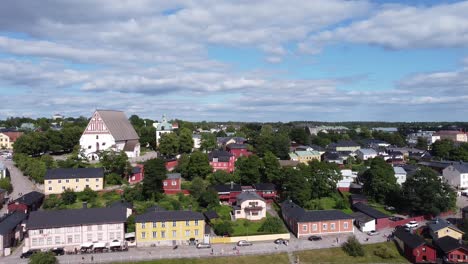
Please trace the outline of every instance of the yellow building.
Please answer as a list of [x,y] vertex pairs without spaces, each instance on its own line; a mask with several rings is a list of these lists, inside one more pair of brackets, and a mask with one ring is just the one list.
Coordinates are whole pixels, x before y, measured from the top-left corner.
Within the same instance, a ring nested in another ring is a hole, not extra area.
[[152,245],[161,246],[165,245],[167,246],[187,244],[192,240],[196,243],[208,241],[203,241],[205,237],[204,235],[205,223],[203,214],[201,213],[190,211],[151,211],[135,217],[136,238],[137,246],[148,246]]
[[464,232],[460,230],[456,227],[447,221],[443,219],[437,219],[437,220],[433,222],[428,224],[429,230],[430,230],[430,234],[434,240],[436,240],[446,236],[449,236],[455,239],[460,240],[461,240],[464,233]]
[[66,189],[70,189],[76,192],[81,192],[87,187],[95,191],[103,190],[104,176],[104,172],[102,168],[60,168],[58,169],[49,169],[44,177],[45,195],[54,194],[59,194],[66,190]]
[[289,153],[290,159],[294,161],[298,161],[301,163],[307,164],[309,161],[316,160],[320,161],[321,160],[321,156],[320,152],[316,151],[297,151]]
[[13,145],[16,140],[24,133],[22,132],[16,131],[8,129],[1,129],[0,132],[0,149],[13,149]]

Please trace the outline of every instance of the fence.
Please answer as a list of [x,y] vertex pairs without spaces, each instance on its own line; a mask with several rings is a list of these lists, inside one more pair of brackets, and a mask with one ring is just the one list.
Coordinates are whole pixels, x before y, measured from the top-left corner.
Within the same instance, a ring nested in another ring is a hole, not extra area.
[[274,240],[279,238],[286,239],[290,239],[290,233],[279,233],[281,234],[260,235],[246,236],[226,237],[214,237],[210,238],[210,242],[213,244],[226,243],[236,243],[241,240],[245,240],[254,242],[259,241],[269,241]]
[[411,221],[416,221],[418,222],[426,220],[424,216],[416,216],[418,217],[413,217],[404,219],[397,221],[389,221],[389,227],[390,227],[394,228],[395,227],[404,225]]

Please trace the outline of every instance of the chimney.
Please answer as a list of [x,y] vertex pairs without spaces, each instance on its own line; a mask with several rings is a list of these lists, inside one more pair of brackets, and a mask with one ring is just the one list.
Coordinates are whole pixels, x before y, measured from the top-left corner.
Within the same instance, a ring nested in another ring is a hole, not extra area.
[[233,185],[234,185],[233,181],[230,182],[231,187],[231,191],[233,189]]
[[85,209],[87,209],[87,202],[83,202],[82,204],[82,208]]

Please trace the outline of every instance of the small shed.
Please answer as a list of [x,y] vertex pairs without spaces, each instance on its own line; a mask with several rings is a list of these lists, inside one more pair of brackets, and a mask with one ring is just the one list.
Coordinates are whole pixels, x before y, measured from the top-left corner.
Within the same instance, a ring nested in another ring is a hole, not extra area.
[[350,215],[354,218],[354,222],[357,227],[363,232],[375,231],[376,229],[376,223],[375,219],[361,212],[356,212]]

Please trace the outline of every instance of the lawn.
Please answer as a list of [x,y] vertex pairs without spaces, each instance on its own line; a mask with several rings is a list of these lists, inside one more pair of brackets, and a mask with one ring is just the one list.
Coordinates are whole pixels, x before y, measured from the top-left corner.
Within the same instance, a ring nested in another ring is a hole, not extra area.
[[[259,230],[267,218],[273,218],[271,217],[274,217],[267,213],[267,217],[259,221],[251,221],[243,219],[239,219],[235,221],[232,222],[233,232],[230,236],[244,236],[255,235],[270,234],[267,232],[260,232]],[[276,230],[278,231],[274,233],[284,233],[288,231],[283,226],[281,230]]]
[[[103,192],[97,193],[97,197],[92,201],[87,203],[88,208],[100,208],[105,207],[109,204],[116,201],[120,201],[121,200],[121,196],[117,192],[113,191],[109,192]],[[75,203],[67,205],[62,203],[59,197],[58,200],[55,200],[60,204],[57,204],[57,207],[53,208],[48,208],[45,210],[52,209],[79,209],[83,207],[82,193],[79,192],[75,194],[77,194],[77,198],[75,202]],[[44,203],[47,203],[49,199],[56,199],[54,195],[52,195],[48,197]]]
[[374,202],[370,201],[369,200],[368,205],[381,212],[388,215],[392,215],[396,212],[393,212],[386,210],[384,205]]
[[[322,249],[303,251],[294,253],[295,257],[298,257],[301,264],[312,263],[409,263],[404,257],[399,254],[397,248],[393,242],[389,242],[385,243],[380,243],[376,244],[364,245],[365,255],[364,257],[352,257],[348,255],[340,248],[336,248]],[[396,253],[397,257],[390,259],[384,259],[380,257],[375,255],[374,252],[379,245],[387,247],[392,251]]]
[[[285,254],[275,254],[273,255],[251,256],[227,257],[201,258],[202,259],[176,259],[158,260],[143,262],[138,262],[138,264],[269,264],[273,263],[278,264],[289,264],[288,256]],[[129,264],[134,262],[126,262]]]

